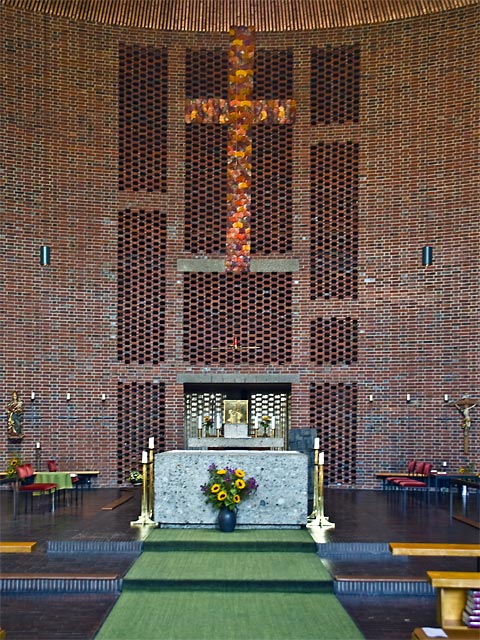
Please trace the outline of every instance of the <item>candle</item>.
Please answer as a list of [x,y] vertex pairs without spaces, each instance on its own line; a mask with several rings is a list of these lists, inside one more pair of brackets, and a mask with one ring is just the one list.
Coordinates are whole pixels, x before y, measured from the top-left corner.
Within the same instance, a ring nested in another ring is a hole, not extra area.
[[271,429],[272,435],[275,431],[276,425],[276,419],[273,415],[271,423]]
[[324,452],[320,452],[319,455],[319,465],[324,465]]
[[197,426],[198,430],[201,430],[202,428],[202,418],[199,414],[198,417]]
[[406,395],[406,401],[409,402],[410,402],[411,398],[410,394],[408,392]]
[[154,449],[154,437],[149,437],[148,446],[149,449]]
[[106,395],[107,394],[103,393],[102,392],[101,397],[102,402],[106,400]]
[[373,402],[373,395],[369,395],[369,402]]
[[446,394],[444,396],[444,401],[447,402],[449,401],[449,396],[450,395]]
[[36,442],[36,449],[40,449],[41,447],[40,442]]
[[66,396],[66,400],[69,401],[70,401],[71,397],[71,396],[70,392],[67,392]]
[[259,418],[256,414],[255,418],[255,422],[254,427],[257,431],[259,427]]
[[219,430],[221,429],[221,418],[219,414],[217,415],[216,424],[216,429]]
[[148,455],[147,451],[142,451],[142,464],[147,464],[148,462]]
[[318,437],[316,437],[314,441],[314,448],[315,450],[319,450],[320,444],[320,438]]
[[31,393],[31,399],[32,401],[35,400],[35,393],[33,390]]

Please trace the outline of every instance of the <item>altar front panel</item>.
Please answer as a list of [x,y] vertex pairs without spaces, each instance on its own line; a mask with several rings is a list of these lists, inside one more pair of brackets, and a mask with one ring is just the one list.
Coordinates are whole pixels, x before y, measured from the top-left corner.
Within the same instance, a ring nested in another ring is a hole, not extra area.
[[194,450],[180,450],[155,454],[155,483],[154,518],[161,526],[170,527],[182,526],[201,527],[215,527],[218,511],[205,503],[205,497],[200,488],[208,479],[208,467],[214,462],[218,468],[231,467],[243,469],[247,477],[255,477],[259,486],[258,491],[244,500],[239,506],[237,517],[237,526],[251,528],[274,527],[297,528],[307,524],[308,496],[308,460],[305,454],[292,451],[257,451],[235,450],[214,451]]

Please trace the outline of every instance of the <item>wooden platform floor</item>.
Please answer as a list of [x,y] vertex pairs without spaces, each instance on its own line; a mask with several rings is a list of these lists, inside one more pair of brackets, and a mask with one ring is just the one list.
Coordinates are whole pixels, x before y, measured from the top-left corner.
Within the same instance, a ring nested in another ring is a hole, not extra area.
[[[9,553],[0,555],[0,572],[6,574],[66,574],[88,572],[125,574],[135,559],[134,555],[117,553],[97,554],[46,554],[47,541],[134,541],[142,539],[142,528],[131,528],[129,523],[139,517],[141,490],[133,490],[133,497],[111,511],[103,508],[123,496],[118,489],[93,489],[83,491],[83,497],[66,505],[60,502],[55,513],[36,510],[32,513],[21,512],[16,522],[11,520],[12,496],[9,491],[0,490],[0,541],[37,541],[37,546],[33,553]],[[400,495],[394,492],[327,489],[325,493],[325,513],[336,526],[321,532],[324,542],[355,543],[381,543],[409,541],[480,543],[479,530],[459,520],[450,520],[447,495],[442,496],[437,505],[433,499],[428,504],[418,495]],[[2,594],[0,602],[0,627],[7,629],[7,640],[92,640],[116,599],[115,594],[32,595]],[[338,597],[368,640],[408,640],[414,627],[437,626],[434,597],[404,596],[347,596]],[[329,559],[324,561],[332,575],[341,574],[360,578],[367,575],[386,577],[393,575],[403,578],[423,576],[427,569],[476,570],[476,559],[460,558],[394,558],[362,554],[352,559]],[[479,522],[478,500],[475,493],[466,498],[456,494],[453,512]],[[317,640],[323,639],[320,628]]]

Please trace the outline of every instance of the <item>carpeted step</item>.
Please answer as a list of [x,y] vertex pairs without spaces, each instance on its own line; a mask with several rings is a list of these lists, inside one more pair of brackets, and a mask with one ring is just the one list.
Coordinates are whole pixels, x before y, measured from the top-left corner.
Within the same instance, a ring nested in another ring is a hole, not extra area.
[[284,552],[280,553],[268,552],[251,554],[246,552],[233,553],[231,550],[224,553],[223,548],[212,556],[212,551],[191,552],[173,551],[168,554],[146,551],[139,558],[125,576],[124,590],[144,588],[162,590],[166,589],[187,590],[259,591],[257,592],[290,590],[297,592],[333,592],[333,580],[318,557],[314,554]]
[[160,529],[152,532],[144,544],[144,551],[125,576],[121,596],[97,635],[95,640],[130,640],[135,637],[152,638],[160,637],[178,640],[210,640],[215,637],[230,638],[242,637],[251,640],[309,640],[322,637],[332,640],[361,640],[362,635],[333,592],[333,579],[316,552],[316,546],[309,533],[302,530],[238,530],[227,534],[211,529]]
[[143,544],[143,550],[148,551],[169,552],[173,551],[198,552],[204,551],[241,552],[246,551],[251,553],[260,552],[294,552],[311,553],[315,551],[316,545],[309,533],[305,530],[296,529],[272,530],[246,530],[238,529],[231,533],[227,534],[217,530],[208,528],[203,529],[171,528],[169,529],[154,529]]
[[215,638],[241,638],[247,640],[312,640],[323,638],[330,640],[362,640],[363,636],[336,597],[331,594],[280,593],[212,592],[168,591],[162,592],[138,591],[124,591],[96,636],[96,640],[131,640],[135,638],[163,638],[171,640],[211,640]]

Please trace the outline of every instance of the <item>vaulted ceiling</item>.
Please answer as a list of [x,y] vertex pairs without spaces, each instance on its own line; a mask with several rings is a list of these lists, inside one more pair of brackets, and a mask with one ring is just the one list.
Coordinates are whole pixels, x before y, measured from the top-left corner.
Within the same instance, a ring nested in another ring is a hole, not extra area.
[[105,24],[177,31],[208,31],[217,32],[228,31],[231,25],[255,25],[256,31],[284,31],[311,30],[388,22],[451,10],[471,5],[478,5],[478,0],[0,0],[3,5],[43,14],[65,17],[74,20]]

